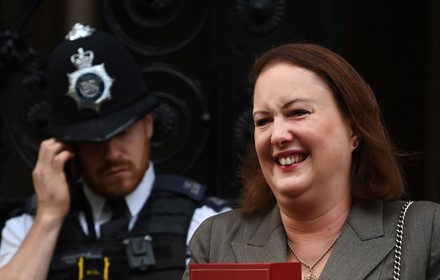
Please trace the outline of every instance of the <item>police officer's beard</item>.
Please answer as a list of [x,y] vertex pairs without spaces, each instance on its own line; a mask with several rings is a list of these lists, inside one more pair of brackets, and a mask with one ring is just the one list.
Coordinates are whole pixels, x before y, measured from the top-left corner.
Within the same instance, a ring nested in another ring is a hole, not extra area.
[[[130,189],[137,185],[143,177],[141,175],[142,171],[135,168],[131,162],[123,160],[109,161],[106,159],[98,170],[98,173],[100,177],[104,178],[104,181],[102,181],[105,185],[100,187],[103,189],[106,189],[110,191],[111,186],[119,188],[119,186],[113,184],[124,184],[126,188],[128,183]],[[111,174],[114,172],[118,172],[123,170],[124,172],[128,171],[128,176],[126,175],[122,177],[115,177],[111,178]],[[119,183],[118,180],[122,180]]]

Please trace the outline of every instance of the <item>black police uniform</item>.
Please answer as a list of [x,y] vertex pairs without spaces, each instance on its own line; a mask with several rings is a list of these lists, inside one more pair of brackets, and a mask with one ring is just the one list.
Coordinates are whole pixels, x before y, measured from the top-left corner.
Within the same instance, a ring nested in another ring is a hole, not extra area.
[[[59,235],[52,262],[49,271],[48,279],[144,279],[176,280],[181,278],[186,266],[186,260],[189,256],[186,244],[187,234],[195,209],[203,205],[207,205],[218,211],[230,205],[225,201],[217,198],[204,196],[205,187],[192,180],[174,175],[157,176],[150,196],[140,212],[137,220],[130,231],[121,232],[118,238],[110,240],[97,239],[94,230],[93,220],[89,204],[87,203],[82,191],[82,186],[75,186],[71,187],[72,197],[71,210],[66,217]],[[78,214],[84,210],[89,230],[92,234],[86,235],[79,224]],[[190,187],[197,184],[198,188]]]

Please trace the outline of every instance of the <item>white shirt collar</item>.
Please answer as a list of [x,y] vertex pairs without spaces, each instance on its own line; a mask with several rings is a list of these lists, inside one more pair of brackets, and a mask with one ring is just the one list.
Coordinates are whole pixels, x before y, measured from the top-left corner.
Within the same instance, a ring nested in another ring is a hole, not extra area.
[[[132,216],[133,217],[137,216],[151,193],[155,177],[154,167],[151,161],[147,170],[142,180],[135,190],[126,196],[125,199],[129,209]],[[94,219],[96,221],[104,220],[109,218],[109,213],[104,211],[105,199],[91,191],[88,186],[84,183],[84,194],[90,205],[93,213]]]
[[154,167],[152,162],[150,162],[149,167],[146,172],[141,182],[137,188],[132,192],[125,197],[125,199],[129,208],[130,212],[132,216],[137,216],[151,193],[154,181],[155,181],[155,176]]

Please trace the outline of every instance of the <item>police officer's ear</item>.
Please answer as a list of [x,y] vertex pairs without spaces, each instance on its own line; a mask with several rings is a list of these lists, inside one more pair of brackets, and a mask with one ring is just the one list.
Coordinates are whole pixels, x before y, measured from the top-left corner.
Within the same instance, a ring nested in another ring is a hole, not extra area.
[[153,113],[149,113],[143,118],[144,120],[144,124],[145,124],[148,137],[148,139],[152,139],[151,138],[154,132],[154,120]]

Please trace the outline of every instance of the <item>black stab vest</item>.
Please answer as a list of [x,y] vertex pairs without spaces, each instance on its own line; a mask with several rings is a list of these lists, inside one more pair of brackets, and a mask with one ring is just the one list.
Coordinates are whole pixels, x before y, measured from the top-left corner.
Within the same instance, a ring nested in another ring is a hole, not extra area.
[[[87,279],[106,279],[102,274],[104,270],[103,267],[107,265],[108,279],[147,280],[151,279],[166,280],[180,280],[186,266],[186,259],[189,255],[186,246],[187,233],[194,211],[204,200],[205,187],[189,179],[174,175],[162,175],[157,177],[151,195],[140,212],[137,220],[131,231],[127,232],[118,240],[99,240],[94,236],[86,235],[79,224],[78,213],[84,211],[88,221],[90,233],[92,227],[90,207],[81,193],[72,191],[72,207],[65,220],[58,238],[49,273],[48,279],[79,279],[80,272]],[[155,262],[154,265],[145,265],[145,255],[149,260],[150,252],[145,254],[143,248],[151,246]],[[137,258],[137,252],[141,250],[141,259]],[[141,263],[140,267],[132,264]],[[82,262],[82,267],[77,263]],[[131,264],[128,259],[132,259]]]

